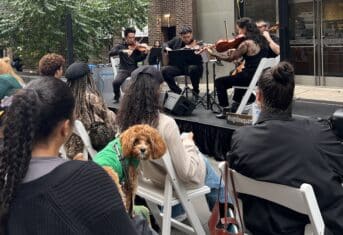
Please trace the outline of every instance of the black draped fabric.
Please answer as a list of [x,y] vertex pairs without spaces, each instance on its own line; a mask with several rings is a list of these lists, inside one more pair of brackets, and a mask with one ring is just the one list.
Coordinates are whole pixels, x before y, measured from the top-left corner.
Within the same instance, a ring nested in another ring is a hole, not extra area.
[[224,160],[226,153],[230,150],[231,137],[234,130],[226,128],[217,127],[199,123],[176,119],[176,121],[179,127],[181,132],[188,132],[192,131],[194,134],[194,139],[196,144],[201,152],[210,156],[214,156],[218,160]]

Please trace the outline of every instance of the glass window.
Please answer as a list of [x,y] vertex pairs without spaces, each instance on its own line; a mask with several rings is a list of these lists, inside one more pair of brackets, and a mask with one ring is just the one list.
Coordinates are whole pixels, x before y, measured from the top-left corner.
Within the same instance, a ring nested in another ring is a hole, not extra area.
[[249,17],[255,20],[259,20],[262,19],[271,23],[271,24],[275,24],[277,20],[276,13],[276,5],[277,1],[275,0],[245,0],[244,3],[244,16]]

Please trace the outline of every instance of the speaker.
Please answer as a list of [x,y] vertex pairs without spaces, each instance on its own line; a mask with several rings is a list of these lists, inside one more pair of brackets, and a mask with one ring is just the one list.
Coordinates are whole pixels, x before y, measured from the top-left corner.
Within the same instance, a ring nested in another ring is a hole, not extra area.
[[190,115],[195,108],[196,106],[193,102],[178,94],[172,92],[168,92],[165,94],[164,107],[165,109],[176,115],[185,116]]

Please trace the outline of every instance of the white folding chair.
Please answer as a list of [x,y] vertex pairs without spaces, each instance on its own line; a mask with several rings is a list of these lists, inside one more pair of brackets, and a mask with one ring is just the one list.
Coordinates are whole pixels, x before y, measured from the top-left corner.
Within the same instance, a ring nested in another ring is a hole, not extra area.
[[[304,235],[323,235],[324,233],[325,227],[313,189],[310,184],[304,183],[298,188],[268,182],[258,181],[242,175],[232,169],[228,171],[232,171],[236,192],[239,193],[255,196],[272,202],[281,205],[299,213],[307,215],[310,220],[310,224],[306,225]],[[233,188],[230,176],[225,182],[229,182],[229,190],[232,196],[233,194]],[[219,163],[219,167],[223,172],[225,168],[225,162]]]
[[119,57],[110,57],[110,59],[114,75],[113,79],[116,77],[118,68],[120,61]]
[[[83,155],[86,160],[88,160],[88,154],[93,158],[97,153],[94,149],[91,144],[90,138],[87,131],[84,126],[82,122],[78,120],[75,120],[74,125],[73,133],[79,136],[84,144]],[[60,150],[62,157],[66,159],[67,157],[66,151],[64,145],[63,145]]]
[[248,101],[256,86],[258,80],[262,74],[263,70],[269,67],[272,67],[276,65],[280,62],[280,56],[279,56],[275,58],[262,58],[252,79],[248,87],[234,86],[233,87],[233,88],[238,89],[247,89],[247,90],[244,95],[236,112],[236,114],[242,114],[247,105]]
[[[164,190],[157,186],[147,179],[140,179],[138,186],[137,195],[145,199],[154,217],[162,230],[162,235],[169,235],[171,231],[171,226],[176,228],[189,234],[205,235],[205,231],[191,201],[193,199],[201,197],[205,198],[205,194],[210,193],[210,188],[206,186],[203,186],[197,189],[187,190],[176,175],[168,152],[161,158],[167,171],[167,175],[165,181]],[[181,203],[186,213],[191,226],[188,225],[171,218],[172,206],[176,205]],[[163,212],[162,214],[158,206],[163,206]]]

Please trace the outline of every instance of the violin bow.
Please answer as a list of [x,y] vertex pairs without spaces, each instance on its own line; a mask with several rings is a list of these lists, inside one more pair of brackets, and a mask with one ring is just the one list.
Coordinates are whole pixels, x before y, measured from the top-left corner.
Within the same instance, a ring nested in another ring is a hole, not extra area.
[[226,40],[228,40],[228,35],[227,22],[228,21],[224,20],[225,32],[226,36]]

